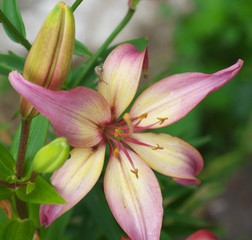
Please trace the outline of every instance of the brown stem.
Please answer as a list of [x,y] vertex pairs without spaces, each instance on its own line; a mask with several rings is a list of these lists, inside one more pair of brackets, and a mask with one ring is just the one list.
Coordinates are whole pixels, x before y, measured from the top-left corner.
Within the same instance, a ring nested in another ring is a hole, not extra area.
[[22,179],[21,178],[23,174],[24,161],[25,159],[26,151],[29,135],[30,128],[31,124],[31,120],[23,119],[22,120],[21,129],[21,133],[19,145],[17,161],[16,170],[16,175],[18,179]]
[[15,195],[16,208],[19,215],[20,220],[21,219],[25,219],[28,218],[28,213],[26,205],[26,203],[21,200]]

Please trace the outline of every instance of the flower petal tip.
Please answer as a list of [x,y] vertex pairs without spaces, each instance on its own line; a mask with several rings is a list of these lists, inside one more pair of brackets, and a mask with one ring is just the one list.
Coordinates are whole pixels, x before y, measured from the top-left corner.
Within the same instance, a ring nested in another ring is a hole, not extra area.
[[201,184],[201,181],[198,179],[197,178],[193,179],[185,179],[177,178],[173,178],[171,179],[178,183],[185,186],[193,186]]

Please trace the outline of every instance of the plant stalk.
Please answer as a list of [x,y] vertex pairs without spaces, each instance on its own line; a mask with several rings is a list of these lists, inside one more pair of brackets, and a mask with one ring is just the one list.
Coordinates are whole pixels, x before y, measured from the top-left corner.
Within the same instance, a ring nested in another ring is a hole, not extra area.
[[21,200],[15,195],[16,208],[20,219],[24,219],[28,218],[28,213],[26,203]]
[[74,12],[79,5],[80,5],[83,0],[76,0],[71,7],[72,11]]
[[21,132],[19,145],[17,161],[16,170],[16,175],[18,179],[21,179],[23,174],[24,160],[25,160],[26,150],[28,142],[29,135],[31,123],[31,120],[27,119],[22,119],[21,126]]

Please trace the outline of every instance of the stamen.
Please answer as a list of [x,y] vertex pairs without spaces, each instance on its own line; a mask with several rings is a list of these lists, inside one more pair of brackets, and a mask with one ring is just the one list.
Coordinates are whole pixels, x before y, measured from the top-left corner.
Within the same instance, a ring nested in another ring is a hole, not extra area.
[[160,149],[161,150],[165,148],[162,147],[158,145],[160,144],[156,144],[157,146],[158,147],[153,147],[152,150],[155,150]]
[[114,136],[117,137],[118,137],[118,136],[120,133],[120,129],[115,129]]
[[114,152],[114,156],[119,159],[119,152],[117,148],[115,148]]
[[123,118],[127,124],[129,128],[128,136],[130,136],[133,132],[133,126],[130,115],[127,113],[125,113],[123,117]]
[[133,169],[135,170],[130,170],[131,172],[135,174],[135,175],[138,180],[138,169]]
[[142,119],[147,118],[148,114],[149,113],[143,113],[145,114],[141,114],[139,117],[138,115],[138,119]]
[[157,117],[157,119],[161,122],[159,123],[160,125],[164,123],[164,120],[165,122],[168,118],[167,117],[163,118],[161,118]]

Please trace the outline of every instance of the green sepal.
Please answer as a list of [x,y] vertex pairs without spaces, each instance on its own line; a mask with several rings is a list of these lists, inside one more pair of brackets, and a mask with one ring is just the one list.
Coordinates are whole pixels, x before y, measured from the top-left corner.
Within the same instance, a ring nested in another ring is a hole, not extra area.
[[28,194],[26,192],[26,186],[18,188],[16,191],[16,196],[17,194],[18,198],[25,202],[35,203],[40,204],[63,204],[67,202],[56,192],[56,191],[47,181],[40,176],[37,176],[37,177],[35,181],[35,187],[33,191]]
[[[1,3],[1,9],[10,22],[12,23],[24,38],[26,38],[25,26],[24,25],[19,9],[17,4],[17,0],[2,0]],[[3,24],[4,29],[9,38],[15,42],[19,43],[20,41],[15,37],[11,31],[9,31],[8,26],[7,26]]]

